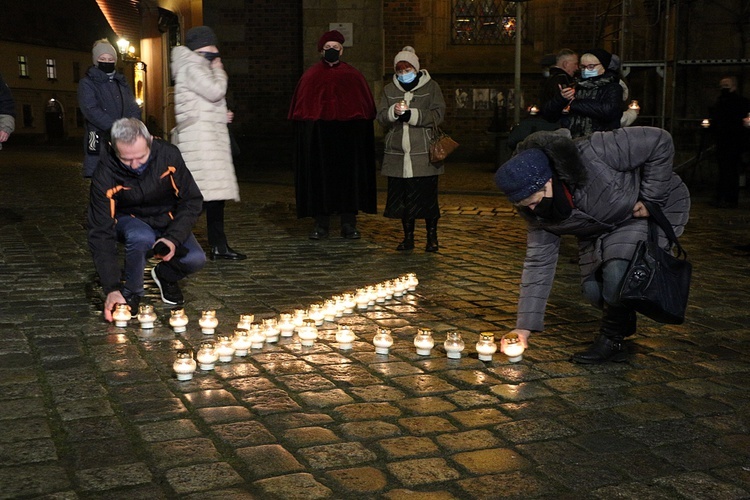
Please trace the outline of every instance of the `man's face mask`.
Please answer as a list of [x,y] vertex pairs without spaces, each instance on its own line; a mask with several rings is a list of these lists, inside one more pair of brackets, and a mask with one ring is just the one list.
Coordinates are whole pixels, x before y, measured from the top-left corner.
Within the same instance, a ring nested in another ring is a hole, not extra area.
[[332,63],[337,62],[339,59],[339,50],[335,48],[329,48],[324,51],[324,58],[327,62]]
[[115,70],[115,63],[113,62],[103,62],[99,61],[101,62],[97,62],[97,67],[102,71],[106,73],[113,73]]
[[726,87],[722,87],[721,90],[721,95],[723,96],[727,96],[731,93],[731,89]]
[[220,57],[220,53],[218,52],[199,52],[199,54],[200,54],[210,62],[219,57]]
[[397,78],[399,82],[406,84],[408,84],[414,81],[416,77],[416,73],[411,71],[408,72],[403,74],[398,75]]

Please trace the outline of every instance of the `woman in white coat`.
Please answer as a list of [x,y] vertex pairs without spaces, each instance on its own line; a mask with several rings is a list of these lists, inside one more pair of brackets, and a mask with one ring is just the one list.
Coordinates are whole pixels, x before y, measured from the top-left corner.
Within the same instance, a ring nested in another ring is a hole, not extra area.
[[232,159],[228,125],[233,120],[233,113],[227,109],[226,96],[228,78],[223,66],[217,46],[218,40],[214,32],[208,26],[196,26],[187,32],[184,46],[173,47],[171,58],[171,69],[175,84],[175,106],[176,126],[173,132],[173,142],[179,147],[186,164],[203,194],[211,259],[243,260],[246,256],[229,248],[224,230],[224,210],[225,200],[239,201],[239,190]]

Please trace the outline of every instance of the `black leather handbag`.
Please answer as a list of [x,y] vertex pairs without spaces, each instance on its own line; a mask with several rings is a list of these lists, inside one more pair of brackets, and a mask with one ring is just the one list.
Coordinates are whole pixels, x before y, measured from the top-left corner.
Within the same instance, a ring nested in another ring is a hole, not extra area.
[[[649,202],[643,202],[650,215],[648,236],[647,240],[639,242],[624,278],[620,292],[620,303],[658,322],[669,324],[680,324],[684,322],[691,280],[692,266],[687,259],[687,254],[679,243],[671,225],[657,205]],[[677,255],[658,246],[658,227],[663,230],[666,236],[677,250]]]

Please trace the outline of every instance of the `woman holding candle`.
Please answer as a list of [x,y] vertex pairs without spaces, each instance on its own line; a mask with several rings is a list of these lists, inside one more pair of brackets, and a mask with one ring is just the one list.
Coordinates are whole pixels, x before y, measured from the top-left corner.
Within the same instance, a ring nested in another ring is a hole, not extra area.
[[440,214],[438,202],[438,176],[444,173],[443,163],[436,164],[430,163],[429,148],[434,126],[441,124],[445,114],[445,103],[440,87],[430,76],[426,69],[420,69],[419,59],[411,46],[406,46],[394,58],[394,75],[391,82],[385,86],[378,108],[377,120],[388,130],[386,135],[382,174],[388,177],[388,191],[384,217],[401,219],[405,238],[396,248],[401,251],[414,249],[415,219],[425,219],[427,234],[426,252],[438,252],[437,225]]
[[499,168],[495,177],[496,183],[527,222],[528,231],[526,256],[523,268],[515,332],[525,348],[531,333],[543,331],[545,310],[554,278],[562,235],[574,235],[578,240],[582,291],[587,300],[603,311],[600,328],[593,345],[583,352],[574,354],[572,361],[580,363],[597,363],[624,360],[624,339],[636,331],[636,312],[619,303],[619,289],[638,242],[646,239],[649,214],[641,200],[658,205],[672,225],[677,235],[681,235],[688,220],[690,201],[688,189],[672,169],[674,149],[671,137],[665,130],[649,127],[630,127],[608,132],[597,132],[585,139],[573,141],[566,129],[532,134],[518,146],[518,154]]

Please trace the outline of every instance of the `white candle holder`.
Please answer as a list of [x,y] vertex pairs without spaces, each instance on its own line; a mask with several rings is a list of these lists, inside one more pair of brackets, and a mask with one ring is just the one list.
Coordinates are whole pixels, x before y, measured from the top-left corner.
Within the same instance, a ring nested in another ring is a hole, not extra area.
[[219,357],[213,342],[202,342],[196,356],[198,364],[201,370],[207,371],[214,370],[215,364]]
[[323,306],[320,304],[313,304],[309,307],[307,315],[309,319],[314,321],[316,326],[321,326],[324,321],[324,317]]
[[389,354],[389,350],[393,343],[394,342],[389,330],[384,328],[379,329],[373,339],[373,343],[375,347],[375,354]]
[[267,319],[263,319],[263,325],[262,329],[265,336],[265,341],[268,343],[274,343],[278,342],[280,332],[277,326],[277,320],[274,318],[269,318]]
[[308,319],[300,329],[298,329],[298,336],[302,345],[308,347],[314,345],[316,340],[318,336],[318,331],[314,321],[312,319]]
[[369,306],[373,306],[376,304],[377,296],[377,291],[375,286],[371,285],[366,287],[366,291],[368,299],[368,303],[367,304],[369,308]]
[[355,295],[351,293],[343,293],[344,314],[352,314],[357,304],[355,299]]
[[490,333],[481,333],[480,338],[476,344],[476,350],[478,354],[478,359],[482,361],[492,361],[493,355],[497,350],[497,346],[494,341],[494,335]]
[[418,355],[427,356],[431,354],[431,351],[434,346],[434,339],[432,335],[432,330],[428,328],[420,328],[414,339],[414,344]]
[[331,322],[335,321],[336,317],[336,311],[337,313],[335,301],[331,299],[327,299],[324,303],[323,307],[324,321]]
[[295,326],[292,314],[286,313],[280,314],[280,319],[278,323],[278,328],[280,332],[280,337],[292,337],[294,332]]
[[153,305],[148,304],[140,305],[138,314],[137,318],[140,324],[141,329],[148,330],[154,328],[154,324],[158,316],[155,314]]
[[464,349],[465,343],[461,336],[459,332],[449,332],[446,339],[443,344],[446,352],[449,359],[461,359],[461,353]]
[[336,341],[339,345],[339,349],[344,350],[351,350],[353,347],[353,343],[356,337],[349,326],[345,325],[340,325],[336,333]]
[[419,281],[415,273],[407,273],[406,277],[406,281],[407,289],[410,292],[414,292],[419,283]]
[[175,333],[182,333],[186,331],[186,327],[189,321],[189,320],[183,308],[176,308],[171,310],[170,315],[169,323]]
[[362,288],[357,290],[357,293],[355,297],[356,306],[358,310],[362,311],[367,309],[369,305],[369,296],[366,289]]
[[249,330],[251,325],[254,321],[255,318],[253,314],[241,314],[238,322],[236,328],[239,329]]
[[522,355],[525,349],[523,346],[519,337],[516,333],[508,333],[501,338],[501,351],[508,356],[508,362],[515,363],[522,361]]
[[235,348],[233,344],[233,336],[231,335],[222,334],[217,336],[217,340],[216,351],[221,362],[230,362],[235,354]]
[[127,327],[129,322],[132,317],[128,304],[117,304],[113,312],[112,316],[116,327],[120,327],[122,328]]
[[254,322],[248,332],[251,344],[251,349],[262,349],[266,341],[266,337],[259,324]]
[[335,306],[335,317],[340,319],[343,315],[345,310],[345,306],[343,296],[339,295],[335,295],[333,299]]
[[252,345],[250,338],[249,329],[235,329],[234,334],[233,345],[235,350],[234,354],[238,357],[247,357],[248,351]]
[[199,325],[201,328],[203,334],[211,334],[215,333],[215,330],[218,325],[218,321],[215,310],[206,310],[202,311],[202,315],[199,321]]
[[385,299],[388,300],[392,300],[394,296],[394,292],[395,284],[392,280],[387,280],[384,285],[385,289]]
[[292,321],[296,329],[297,328],[302,327],[306,319],[308,319],[307,315],[307,311],[304,309],[295,309],[294,312]]
[[197,365],[196,361],[192,357],[192,352],[188,350],[181,350],[177,352],[177,357],[173,364],[173,368],[178,381],[184,381],[191,380],[195,371],[196,371]]

